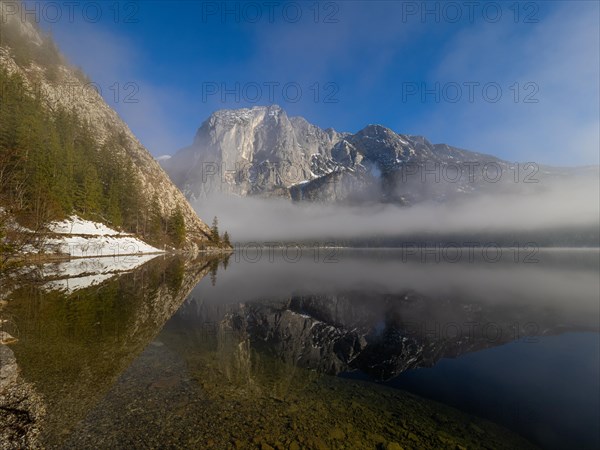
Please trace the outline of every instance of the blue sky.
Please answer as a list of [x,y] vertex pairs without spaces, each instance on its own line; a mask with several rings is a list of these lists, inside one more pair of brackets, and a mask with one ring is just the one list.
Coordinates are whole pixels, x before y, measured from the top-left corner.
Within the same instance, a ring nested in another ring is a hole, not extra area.
[[[422,2],[366,1],[321,2],[227,2],[228,14],[223,15],[224,2],[174,1],[112,2],[80,2],[69,18],[66,3],[58,2],[63,16],[56,21],[54,11],[40,9],[43,27],[50,30],[71,62],[82,67],[101,88],[105,99],[114,107],[154,155],[169,154],[191,143],[198,127],[214,110],[270,104],[270,96],[291,115],[301,115],[320,127],[355,132],[370,123],[380,123],[400,133],[424,135],[434,142],[443,142],[513,160],[566,165],[599,164],[600,9],[597,1],[479,2],[470,7],[463,2],[428,2],[424,12]],[[221,98],[222,87],[234,92],[238,83],[239,100],[232,92]],[[123,102],[127,96],[138,103]]]

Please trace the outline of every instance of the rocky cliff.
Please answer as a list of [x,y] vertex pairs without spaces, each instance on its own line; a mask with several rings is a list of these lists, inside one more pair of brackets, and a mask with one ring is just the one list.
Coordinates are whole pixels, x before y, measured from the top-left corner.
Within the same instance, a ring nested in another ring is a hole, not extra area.
[[335,169],[335,165],[331,158],[331,148],[346,135],[332,129],[322,130],[299,117],[290,117],[279,107],[275,105],[267,107],[257,107],[246,109],[217,111],[204,122],[198,131],[192,145],[181,150],[172,158],[161,161],[175,182],[185,193],[188,198],[198,198],[214,192],[223,192],[241,195],[266,195],[289,196],[289,188],[297,183],[324,175]]

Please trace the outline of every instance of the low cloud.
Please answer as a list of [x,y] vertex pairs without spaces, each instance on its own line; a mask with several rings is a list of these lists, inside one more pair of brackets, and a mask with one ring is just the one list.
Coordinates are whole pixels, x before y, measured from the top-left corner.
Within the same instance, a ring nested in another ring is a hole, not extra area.
[[576,176],[551,180],[544,180],[537,184],[523,185],[517,191],[466,195],[461,198],[444,203],[424,202],[406,208],[390,204],[375,204],[356,206],[345,206],[321,203],[296,203],[283,199],[213,195],[193,202],[198,214],[207,220],[217,215],[221,228],[228,231],[237,242],[339,238],[344,239],[360,239],[378,236],[392,237],[423,233],[446,235],[453,233],[541,232],[559,228],[597,227],[600,221],[600,192],[597,168],[581,169]]

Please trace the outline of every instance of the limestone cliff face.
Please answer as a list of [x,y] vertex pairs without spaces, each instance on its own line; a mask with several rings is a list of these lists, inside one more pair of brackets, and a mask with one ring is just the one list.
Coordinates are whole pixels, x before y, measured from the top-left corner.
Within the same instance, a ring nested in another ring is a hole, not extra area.
[[[89,124],[97,141],[101,144],[110,136],[118,135],[122,137],[118,151],[128,160],[132,161],[136,175],[147,198],[157,198],[161,211],[165,216],[180,208],[184,216],[188,241],[197,243],[208,240],[210,234],[209,227],[199,218],[182,193],[170,180],[168,176],[149,152],[139,141],[126,124],[85,79],[81,72],[68,64],[65,59],[61,56],[63,62],[51,70],[33,62],[25,64],[15,57],[15,51],[0,39],[0,66],[12,74],[19,74],[23,78],[25,85],[42,98],[46,107],[52,110],[59,108],[75,112],[80,119]],[[18,14],[7,14],[6,3],[0,2],[0,27],[20,27],[22,38],[39,45],[44,41],[39,32],[32,24],[22,20]]]
[[193,145],[183,149],[171,158],[162,163],[175,182],[189,198],[199,198],[213,192],[223,192],[241,195],[274,195],[289,196],[288,189],[296,184],[330,172],[334,167],[331,160],[330,149],[345,135],[331,129],[322,130],[299,117],[290,117],[279,107],[275,105],[267,107],[257,107],[246,109],[217,111],[199,127]]

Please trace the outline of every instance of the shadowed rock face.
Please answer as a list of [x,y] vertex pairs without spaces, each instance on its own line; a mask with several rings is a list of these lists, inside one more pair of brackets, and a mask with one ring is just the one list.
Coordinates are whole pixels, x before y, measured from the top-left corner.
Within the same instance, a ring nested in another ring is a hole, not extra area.
[[18,339],[9,348],[1,344],[2,370],[0,378],[0,422],[7,427],[7,440],[15,445],[6,448],[25,448],[41,442],[44,448],[57,447],[72,429],[102,397],[123,371],[159,332],[165,323],[177,310],[194,286],[214,267],[216,260],[200,259],[196,261],[159,257],[136,270],[71,294],[44,290],[41,284],[21,286],[10,295],[0,315],[11,318],[18,328]]
[[300,117],[290,117],[279,107],[275,106],[216,111],[201,125],[191,146],[182,149],[171,158],[160,161],[171,177],[190,199],[197,199],[216,193],[226,193],[247,196],[253,195],[291,198],[296,201],[343,202],[354,204],[364,202],[382,202],[406,205],[427,201],[445,201],[475,193],[498,192],[513,192],[523,188],[524,177],[541,178],[571,177],[575,174],[589,169],[568,169],[522,166],[519,173],[515,169],[515,165],[492,156],[461,149],[444,144],[433,144],[423,137],[399,134],[381,125],[369,125],[354,134],[338,132],[332,129],[323,130]]

